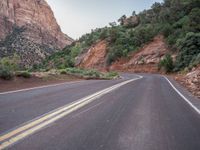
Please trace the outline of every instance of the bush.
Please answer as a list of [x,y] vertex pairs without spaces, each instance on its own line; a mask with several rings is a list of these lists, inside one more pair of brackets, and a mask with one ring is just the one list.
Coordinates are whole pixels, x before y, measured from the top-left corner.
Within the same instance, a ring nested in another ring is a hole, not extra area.
[[193,69],[191,68],[195,67],[200,64],[200,53],[196,56],[198,57],[194,57],[194,58],[190,64],[189,67],[189,69]]
[[0,77],[4,79],[9,80],[13,78],[14,76],[14,72],[19,69],[19,61],[20,63],[19,59],[20,60],[18,56],[16,55],[12,56],[14,57],[5,57],[0,60]]
[[9,70],[4,68],[5,69],[0,69],[0,77],[5,80],[11,80],[14,76],[13,72]]
[[152,40],[153,38],[157,33],[155,33],[154,28],[153,26],[148,24],[149,25],[141,26],[137,27],[134,32],[134,38],[133,36],[134,42],[134,44],[136,47],[140,47],[144,44]]
[[119,76],[117,72],[102,73],[96,70],[91,69],[87,69],[73,68],[68,68],[65,70],[62,70],[65,72],[66,71],[66,73],[70,74],[75,75],[86,78],[95,78],[108,79],[112,79]]
[[63,69],[59,70],[60,74],[67,74],[67,73],[66,69]]
[[27,71],[17,71],[16,74],[16,76],[20,77],[29,78],[31,77],[31,74]]
[[192,28],[193,32],[197,31],[198,33],[200,30],[200,8],[196,8],[198,7],[194,8],[193,8],[190,13],[189,15],[190,21],[190,27]]
[[172,72],[174,67],[173,62],[173,60],[170,54],[166,54],[163,59],[159,62],[159,69],[163,69],[162,68],[168,73],[168,72]]
[[161,29],[161,33],[166,37],[168,37],[173,31],[173,29],[171,25],[170,24],[166,24],[162,26],[164,27]]
[[16,55],[12,56],[14,57],[5,57],[0,60],[0,69],[10,70],[11,71],[15,71],[19,69],[20,58]]
[[66,71],[67,73],[78,74],[82,74],[83,72],[83,70],[78,68],[67,68]]
[[187,67],[195,61],[196,61],[197,56],[200,54],[200,33],[195,33],[191,32],[187,34],[183,39],[179,39],[178,43],[177,44],[178,49],[179,47],[179,52],[176,60],[175,67],[175,71],[183,70],[183,69]]
[[118,77],[120,75],[116,72],[110,72],[106,73],[105,77],[109,79],[112,79]]
[[83,76],[95,78],[100,78],[101,77],[101,73],[95,70],[88,70],[83,73],[85,75]]
[[66,71],[67,73],[76,75],[84,77],[99,78],[103,75],[99,72],[95,70],[90,69],[90,70],[83,69],[77,68],[67,68]]
[[108,65],[112,64],[112,62],[116,61],[118,57],[119,58],[123,56],[123,50],[122,52],[123,48],[122,46],[115,46],[113,47],[109,50],[109,51],[106,62],[107,62]]

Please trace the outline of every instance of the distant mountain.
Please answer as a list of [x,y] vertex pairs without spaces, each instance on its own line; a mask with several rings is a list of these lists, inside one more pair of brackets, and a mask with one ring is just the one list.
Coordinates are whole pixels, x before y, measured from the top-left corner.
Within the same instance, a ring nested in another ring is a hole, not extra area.
[[70,45],[74,40],[63,33],[57,23],[53,13],[50,7],[45,0],[1,0],[0,3],[0,57],[11,56],[15,53],[21,57],[22,61],[22,65],[28,66],[39,63],[47,56],[58,50],[63,48],[67,45]]

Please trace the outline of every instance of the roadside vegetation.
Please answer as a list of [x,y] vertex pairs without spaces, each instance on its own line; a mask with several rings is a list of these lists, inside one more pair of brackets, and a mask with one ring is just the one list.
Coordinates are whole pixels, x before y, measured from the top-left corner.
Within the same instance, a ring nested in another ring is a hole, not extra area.
[[172,72],[174,67],[173,60],[173,59],[170,54],[166,54],[163,59],[159,62],[158,66],[159,70],[163,70],[167,73],[168,73]]
[[31,78],[33,72],[37,72],[45,74],[47,74],[43,77],[48,77],[48,75],[69,75],[74,76],[79,78],[90,79],[111,79],[118,78],[119,76],[119,74],[115,72],[111,72],[103,73],[93,69],[84,69],[76,68],[70,65],[66,64],[60,63],[61,66],[55,66],[51,68],[44,68],[40,66],[38,66],[38,68],[27,70],[22,70],[24,69],[20,67],[20,58],[16,55],[12,56],[14,57],[6,57],[0,60],[0,78],[7,80],[10,80],[16,77]]
[[118,78],[119,76],[120,75],[116,72],[113,72],[103,73],[93,69],[89,69],[73,68],[65,68],[67,69],[63,69],[59,70],[61,74],[67,74],[76,76],[87,79],[109,79]]
[[20,68],[20,59],[18,55],[17,57],[16,53],[13,57],[5,57],[0,60],[0,78],[7,80],[11,80],[12,79],[16,76],[20,77],[29,78],[31,77],[31,74],[27,71],[22,71],[22,68]]

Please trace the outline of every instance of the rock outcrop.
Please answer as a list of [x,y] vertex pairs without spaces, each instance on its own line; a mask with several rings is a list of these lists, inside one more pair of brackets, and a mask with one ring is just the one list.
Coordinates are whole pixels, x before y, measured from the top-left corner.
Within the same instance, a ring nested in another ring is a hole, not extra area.
[[53,13],[50,7],[45,0],[1,0],[0,3],[0,57],[8,56],[14,53],[19,54],[22,59],[23,63],[27,65],[31,65],[39,62],[48,55],[57,50],[63,48],[67,45],[72,44],[73,40],[62,32],[58,24],[57,23]]
[[142,48],[136,52],[135,52],[128,57],[131,59],[126,59],[124,60],[123,58],[116,62],[112,64],[113,65],[109,68],[112,70],[121,70],[125,71],[144,72],[158,72],[158,64],[165,54],[169,52],[169,50],[164,40],[164,37],[161,35],[154,37],[153,41],[148,44],[147,44]]
[[78,67],[90,69],[93,68],[100,70],[105,70],[106,66],[106,62],[107,50],[108,42],[105,40],[101,40],[103,41],[100,41],[96,43],[87,50],[89,51],[85,52],[76,59],[77,63],[76,63]]
[[133,16],[132,16],[124,20],[123,25],[127,27],[135,27],[139,25],[140,21],[139,22],[139,17],[135,15]]
[[109,42],[107,40],[103,40],[99,41],[94,44],[88,49],[82,52],[76,59],[76,66],[84,68],[86,68],[93,69],[91,68],[97,69],[103,71],[109,70],[113,70],[137,72],[150,72],[154,73],[158,72],[158,65],[160,61],[164,56],[165,54],[170,52],[170,51],[167,46],[162,35],[158,35],[149,43],[145,45],[139,50],[135,52],[129,54],[128,58],[121,58],[116,61],[110,66],[106,65],[109,46]]
[[200,98],[200,65],[195,68],[193,68],[191,72],[190,72],[185,75],[178,75],[174,78],[178,81],[190,91],[191,93],[199,98]]

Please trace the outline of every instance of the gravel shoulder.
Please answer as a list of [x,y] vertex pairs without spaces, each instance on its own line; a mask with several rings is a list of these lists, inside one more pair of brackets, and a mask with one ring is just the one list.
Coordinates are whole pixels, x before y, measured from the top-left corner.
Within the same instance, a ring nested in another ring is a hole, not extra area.
[[6,80],[0,79],[0,92],[4,92],[14,90],[18,90],[26,88],[31,88],[41,86],[53,84],[56,84],[66,82],[74,81],[83,80],[83,79],[73,76],[69,75],[54,75],[50,76],[41,78],[37,77],[34,76],[30,78],[16,77],[13,79],[8,81]]

